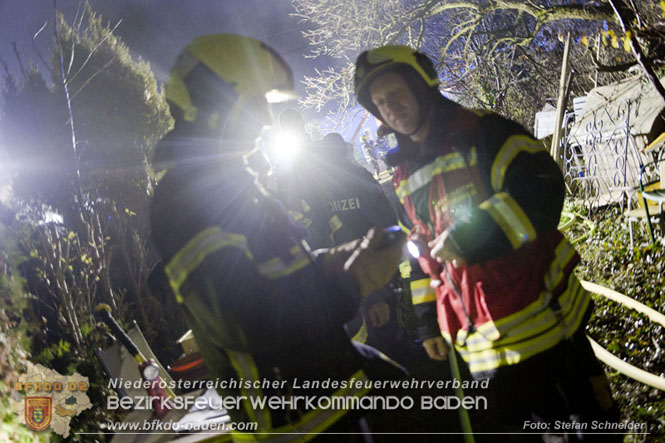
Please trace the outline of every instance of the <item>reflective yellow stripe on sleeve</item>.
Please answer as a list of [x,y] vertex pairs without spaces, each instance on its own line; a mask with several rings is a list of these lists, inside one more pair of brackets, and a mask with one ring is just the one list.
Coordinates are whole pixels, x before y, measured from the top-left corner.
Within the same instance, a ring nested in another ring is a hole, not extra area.
[[404,225],[400,220],[398,220],[398,224],[403,232],[408,235],[411,233],[411,230]]
[[304,217],[302,213],[291,209],[289,209],[288,212],[292,219],[297,222],[301,220]]
[[436,290],[430,286],[430,278],[426,278],[412,281],[410,285],[412,300],[413,305],[436,301]]
[[241,390],[243,397],[243,404],[250,420],[257,423],[259,433],[270,430],[271,426],[271,422],[270,413],[268,408],[258,411],[254,410],[251,403],[252,399],[259,399],[263,397],[263,392],[258,386],[261,381],[259,377],[258,369],[251,354],[227,350],[225,350],[233,367],[239,376],[243,379],[249,381],[249,383],[243,384]]
[[240,234],[224,232],[219,226],[213,226],[203,230],[189,241],[169,262],[165,268],[178,302],[182,303],[182,298],[179,293],[179,289],[192,271],[204,261],[207,256],[216,251],[225,247],[233,247],[241,250],[247,258],[252,259],[252,255],[245,236]]
[[350,339],[359,343],[365,344],[367,340],[368,336],[368,332],[366,322],[364,316],[362,318],[362,323],[359,329],[356,333],[356,334]]
[[524,244],[535,239],[537,235],[534,227],[524,212],[511,196],[504,192],[500,192],[480,204],[479,208],[488,212],[505,234],[515,250]]
[[333,244],[335,243],[334,236],[336,232],[342,228],[343,224],[342,222],[337,215],[335,215],[329,219],[329,226],[331,230],[330,236],[330,240]]
[[311,211],[311,208],[307,202],[303,199],[301,199],[301,207],[304,213]]
[[547,152],[543,143],[539,141],[535,140],[528,136],[522,134],[509,137],[499,151],[493,163],[491,171],[491,184],[494,191],[498,192],[502,189],[506,171],[511,163],[518,154],[522,152],[532,153]]
[[280,257],[275,257],[262,263],[258,264],[259,273],[270,279],[280,278],[302,269],[310,263],[310,257],[306,250],[300,245],[294,245],[289,251],[290,255],[289,259],[285,261]]

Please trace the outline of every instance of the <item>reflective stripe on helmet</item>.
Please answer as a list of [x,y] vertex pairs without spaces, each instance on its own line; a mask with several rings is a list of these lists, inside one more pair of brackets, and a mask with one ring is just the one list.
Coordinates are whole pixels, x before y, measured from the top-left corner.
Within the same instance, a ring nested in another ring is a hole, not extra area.
[[419,74],[428,86],[437,86],[439,81],[432,63],[427,57],[411,48],[399,45],[388,45],[364,52],[359,56],[356,63],[355,82],[355,93],[359,98],[365,88],[369,86],[369,82],[381,73],[399,66],[407,66],[411,68]]
[[244,101],[253,96],[270,94],[270,97],[277,97],[280,91],[279,97],[293,96],[287,93],[293,91],[293,78],[291,70],[279,54],[260,41],[245,36],[225,34],[216,34],[199,37],[187,46],[178,57],[169,77],[165,90],[167,100],[172,106],[176,106],[182,110],[184,120],[192,122],[197,119],[197,110],[191,100],[190,88],[194,88],[198,85],[187,84],[185,78],[200,62],[220,78],[220,80],[232,87],[239,101]]

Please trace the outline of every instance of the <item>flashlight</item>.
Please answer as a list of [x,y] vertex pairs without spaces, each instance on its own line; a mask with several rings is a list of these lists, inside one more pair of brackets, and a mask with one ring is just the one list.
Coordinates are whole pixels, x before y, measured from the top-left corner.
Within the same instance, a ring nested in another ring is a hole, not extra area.
[[430,284],[433,288],[441,285],[440,273],[443,271],[442,265],[432,258],[429,253],[429,249],[427,245],[426,238],[420,234],[411,234],[407,243],[407,249],[413,258],[417,259],[422,270],[424,272],[430,276],[431,280]]
[[407,249],[410,254],[413,258],[419,258],[421,254],[418,246],[416,242],[410,239],[407,243]]

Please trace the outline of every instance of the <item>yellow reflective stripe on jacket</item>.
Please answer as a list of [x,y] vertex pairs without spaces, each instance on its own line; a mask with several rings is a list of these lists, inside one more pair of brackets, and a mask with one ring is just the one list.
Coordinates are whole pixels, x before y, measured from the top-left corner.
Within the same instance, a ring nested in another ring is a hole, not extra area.
[[308,204],[304,199],[301,199],[301,207],[305,213],[310,211],[311,209],[311,208]]
[[301,269],[308,265],[310,261],[310,257],[301,245],[296,245],[290,248],[289,252],[291,256],[288,261],[284,261],[281,257],[276,257],[266,261],[257,265],[259,270],[260,274],[270,279],[279,278],[288,275]]
[[572,261],[576,259],[576,252],[573,246],[564,238],[555,249],[555,259],[544,276],[545,287],[550,290],[554,290],[564,278],[565,274],[564,270],[570,265]]
[[309,217],[305,217],[305,214],[306,216],[309,211],[310,213],[311,208],[308,204],[304,199],[301,199],[301,207],[303,211],[303,213],[302,217],[304,217],[302,221],[303,226],[307,229],[309,229],[313,222],[312,221]]
[[426,278],[422,279],[411,281],[410,286],[412,301],[413,305],[436,301],[436,290],[430,286],[430,278]]
[[564,339],[572,336],[580,327],[590,303],[590,296],[582,287],[575,275],[571,273],[569,277],[568,287],[558,299],[561,309],[555,312],[550,306],[532,315],[528,316],[526,320],[509,330],[502,332],[500,340],[491,340],[476,331],[467,337],[464,345],[460,345],[459,339],[456,347],[464,359],[469,365],[471,372],[478,372],[492,370],[504,365],[515,364],[554,346]]
[[504,233],[509,240],[513,248],[517,249],[526,243],[535,240],[537,235],[534,226],[521,208],[510,195],[504,192],[501,192],[494,195],[490,198],[479,205],[480,209],[487,211]]
[[411,232],[411,230],[405,226],[402,222],[398,220],[398,224],[401,229],[405,234],[409,235]]
[[288,209],[288,212],[292,219],[297,222],[301,220],[304,217],[302,213],[291,209]]
[[218,226],[213,226],[203,230],[191,239],[169,262],[165,268],[178,302],[182,303],[182,298],[179,294],[179,289],[193,270],[203,262],[208,255],[216,251],[225,247],[234,247],[240,249],[249,259],[253,259],[245,236],[240,234],[225,232]]
[[[406,179],[401,181],[395,191],[402,204],[405,198],[424,186],[428,185],[434,176],[444,173],[459,169],[464,169],[467,165],[465,159],[457,152],[452,153],[437,157],[434,161],[420,168],[413,173]],[[477,164],[477,158],[476,147],[470,149],[469,167]]]
[[[582,287],[579,281],[571,270],[566,276],[565,268],[570,268],[576,259],[575,250],[564,237],[555,249],[555,256],[544,277],[545,288],[536,300],[521,310],[508,316],[476,326],[476,331],[468,335],[466,330],[459,330],[455,341],[456,347],[473,372],[488,371],[507,364],[514,364],[552,347],[578,330],[590,305],[590,296]],[[565,290],[557,296],[558,310],[553,310],[552,303],[553,291],[560,285],[563,279],[567,280]],[[451,338],[443,332],[444,337]]]
[[335,233],[342,228],[343,224],[342,222],[337,215],[335,215],[329,219],[329,226],[331,231],[330,235],[330,239],[333,244],[335,243],[334,238]]
[[263,397],[263,391],[259,388],[255,388],[254,382],[260,382],[258,370],[251,354],[227,350],[226,351],[232,365],[237,373],[241,378],[253,382],[248,384],[243,384],[241,391],[243,398],[243,405],[251,421],[256,422],[258,427],[259,432],[265,432],[271,428],[271,422],[270,413],[267,408],[261,411],[255,411],[252,406],[250,398],[258,399]]
[[567,331],[570,323],[575,324],[577,320],[582,318],[590,298],[581,287],[580,283],[575,276],[571,275],[569,281],[570,286],[558,299],[560,310],[555,311],[549,306],[527,317],[521,322],[510,329],[499,332],[501,339],[488,340],[487,336],[476,332],[470,334],[465,344],[465,349],[470,352],[474,352],[498,346],[506,346],[523,341],[529,338],[542,334],[557,325]]
[[368,334],[368,332],[366,322],[364,316],[362,316],[362,322],[361,326],[354,336],[350,339],[359,343],[365,344],[367,340]]
[[543,143],[525,135],[512,135],[506,140],[494,159],[491,170],[491,186],[496,193],[502,190],[506,172],[510,164],[519,153],[524,152],[530,153],[547,152]]
[[468,333],[468,329],[463,329],[458,331],[456,339],[456,343],[460,346],[466,346],[467,348],[480,341],[480,342],[484,344],[489,342],[490,343],[500,338],[500,334],[496,326],[491,320],[479,326],[475,326],[475,332],[469,335]]
[[515,364],[546,350],[554,346],[564,339],[570,337],[580,327],[590,300],[588,293],[577,284],[574,291],[578,293],[574,298],[577,302],[563,319],[550,328],[535,336],[522,340],[510,343],[497,342],[493,348],[482,351],[471,352],[462,347],[456,347],[469,366],[471,373],[491,370],[503,365]]
[[[318,436],[347,413],[349,409],[336,409],[331,407],[326,409],[317,409],[309,411],[297,422],[272,429],[268,432],[252,434],[232,431],[234,442],[246,442],[257,441],[273,443],[296,441],[308,441]],[[335,398],[361,397],[371,390],[366,385],[369,379],[361,369],[350,377],[346,386],[334,392],[331,396],[331,405],[337,404]]]
[[564,270],[576,259],[575,250],[565,237],[555,248],[555,257],[546,272],[544,277],[545,289],[536,300],[521,310],[505,317],[495,320],[494,324],[501,335],[527,320],[532,316],[543,310],[548,309],[555,289],[566,276]]

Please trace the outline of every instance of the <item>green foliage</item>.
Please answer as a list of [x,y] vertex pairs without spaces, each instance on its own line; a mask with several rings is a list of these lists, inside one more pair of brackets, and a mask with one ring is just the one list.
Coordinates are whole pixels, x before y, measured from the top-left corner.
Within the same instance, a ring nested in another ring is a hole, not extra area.
[[9,396],[10,388],[0,381],[0,440],[9,442],[24,443],[44,443],[49,442],[50,432],[46,431],[44,432],[36,433],[29,429],[24,423],[20,423],[18,416],[10,408],[10,400]]
[[[62,41],[64,60],[73,60],[67,67],[69,72],[67,78],[72,104],[72,111],[78,124],[76,128],[79,142],[80,164],[84,189],[95,186],[102,196],[112,196],[116,202],[136,209],[141,196],[145,198],[150,191],[149,161],[155,144],[168,130],[171,122],[164,96],[158,91],[156,81],[148,63],[141,60],[133,61],[128,49],[88,6],[86,10],[87,26],[83,28],[70,28],[60,15],[58,24]],[[60,57],[54,56],[54,71],[59,72]]]
[[[665,249],[661,243],[652,247],[645,227],[634,224],[635,247],[630,247],[628,224],[620,213],[611,212],[602,218],[596,216],[593,220],[593,232],[591,223],[578,223],[566,234],[571,238],[584,238],[576,246],[584,261],[579,268],[581,278],[607,287],[635,299],[659,312],[665,312],[664,274],[665,264]],[[661,376],[665,373],[665,328],[651,321],[645,316],[600,296],[594,296],[595,309],[587,332],[600,344],[618,357],[637,367]],[[665,435],[665,393],[633,380],[607,367],[608,375],[616,398],[619,402],[624,420],[648,423],[650,435],[646,441],[662,441]],[[628,441],[642,441],[633,436]]]
[[[0,259],[8,258],[12,278],[4,280],[0,272],[0,284],[11,284],[11,291],[0,292],[0,309],[5,305],[15,327],[13,339],[20,340],[31,360],[64,374],[78,372],[90,379],[88,395],[95,406],[74,418],[70,424],[74,432],[95,432],[101,424],[119,417],[104,408],[108,392],[106,376],[94,353],[95,349],[108,346],[109,337],[92,316],[93,306],[102,301],[114,306],[114,315],[124,325],[136,318],[148,339],[170,341],[180,330],[177,322],[170,322],[165,301],[172,295],[161,287],[156,297],[151,292],[147,282],[158,258],[149,245],[148,215],[147,204],[154,180],[148,163],[157,140],[170,128],[171,120],[165,100],[147,63],[133,60],[127,48],[87,5],[82,17],[71,27],[58,15],[51,79],[45,80],[33,69],[19,82],[12,78],[5,79],[0,120],[0,142],[12,160],[12,185],[16,199],[8,206],[0,204]],[[61,216],[63,221],[46,222],[45,215],[51,208]],[[86,437],[71,435],[67,441],[83,441]],[[21,372],[11,361],[12,373]],[[106,436],[98,435],[96,441],[104,441]],[[156,346],[158,357],[162,350]]]
[[[14,382],[18,381],[18,377],[23,368],[28,357],[29,343],[26,338],[34,332],[34,323],[29,322],[22,314],[28,309],[28,297],[23,288],[24,281],[16,271],[15,262],[20,260],[20,254],[16,254],[16,246],[15,239],[21,237],[21,233],[0,224],[0,281],[0,441],[25,442],[48,442],[50,432],[37,434],[28,429],[24,423],[20,423],[18,417],[10,408],[10,393]],[[8,260],[9,256],[15,258],[13,263]]]
[[[13,79],[6,79],[2,119],[0,123],[1,142],[8,151],[15,165],[15,192],[27,201],[38,201],[51,205],[66,217],[71,209],[74,198],[81,191],[87,200],[111,199],[135,210],[143,204],[151,191],[151,173],[149,162],[156,142],[170,128],[171,120],[163,94],[158,90],[156,80],[147,62],[132,60],[128,49],[87,5],[84,15],[86,23],[71,27],[58,15],[58,34],[52,59],[51,88],[36,70],[31,70],[20,85]],[[69,102],[65,94],[64,84],[68,87]],[[67,106],[71,105],[72,121]],[[58,49],[62,47],[62,60]]]

